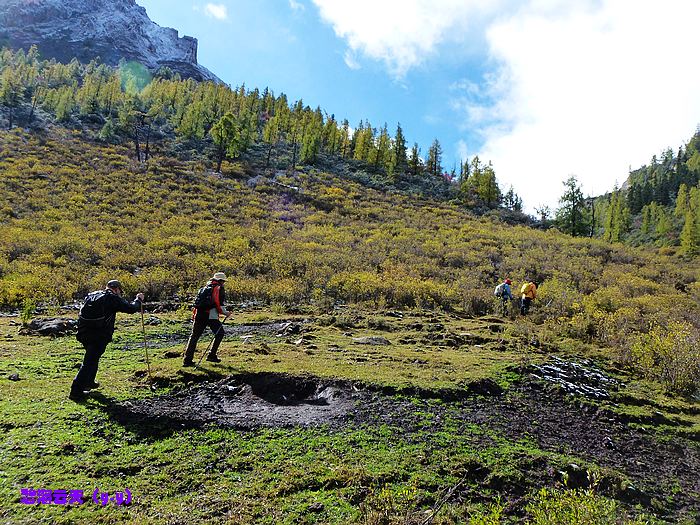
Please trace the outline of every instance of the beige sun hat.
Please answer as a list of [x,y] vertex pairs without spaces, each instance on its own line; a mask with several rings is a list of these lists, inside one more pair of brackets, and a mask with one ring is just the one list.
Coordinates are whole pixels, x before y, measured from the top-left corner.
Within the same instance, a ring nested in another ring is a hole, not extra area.
[[216,272],[212,278],[213,280],[222,281],[226,281],[227,279],[225,273],[221,272]]

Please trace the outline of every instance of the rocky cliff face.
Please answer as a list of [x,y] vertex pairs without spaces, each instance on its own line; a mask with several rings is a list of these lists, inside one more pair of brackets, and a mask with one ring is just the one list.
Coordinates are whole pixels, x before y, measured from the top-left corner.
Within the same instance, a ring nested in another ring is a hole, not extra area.
[[145,9],[132,0],[0,0],[0,45],[27,49],[35,43],[43,57],[67,62],[75,57],[84,63],[98,57],[105,63],[115,65],[122,59],[138,61],[153,70],[165,65],[184,77],[206,80],[220,81],[215,75],[197,63],[197,39],[187,36],[179,37],[177,30],[161,27],[149,19]]

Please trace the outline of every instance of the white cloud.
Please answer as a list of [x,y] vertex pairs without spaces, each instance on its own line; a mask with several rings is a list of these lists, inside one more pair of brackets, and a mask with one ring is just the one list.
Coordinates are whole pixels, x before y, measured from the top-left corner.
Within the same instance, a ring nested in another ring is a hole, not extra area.
[[469,151],[466,141],[460,139],[456,145],[456,157],[462,161],[467,160]]
[[227,7],[223,4],[219,4],[207,3],[204,9],[204,11],[207,16],[215,18],[219,20],[225,20],[228,18]]
[[354,52],[350,50],[346,50],[344,54],[344,61],[348,68],[353,70],[357,70],[361,68],[361,66],[356,57]]
[[454,55],[482,43],[488,72],[480,82],[462,81],[450,85],[451,109],[463,117],[459,132],[482,138],[456,145],[458,155],[467,149],[493,164],[502,187],[514,186],[530,210],[542,203],[556,206],[564,178],[577,174],[585,193],[600,194],[626,178],[629,166],[636,168],[667,147],[676,148],[690,138],[700,120],[700,70],[693,63],[694,37],[700,13],[700,3],[687,0],[578,0],[497,0],[489,3],[476,0],[357,0],[353,2],[314,0],[323,20],[332,25],[337,36],[347,41],[347,67],[358,67],[361,56],[384,63],[391,75],[400,78],[429,59],[449,67],[454,67]]
[[339,2],[335,0],[312,0],[320,10],[322,19],[332,25],[337,36],[346,40],[349,47],[353,52],[362,53],[375,60],[383,61],[393,75],[400,78],[410,69],[423,63],[427,58],[435,53],[439,44],[446,41],[463,41],[465,31],[476,31],[477,21],[486,13],[492,12],[511,0],[494,0],[490,3],[477,0],[358,0],[351,2]]
[[512,184],[530,209],[541,203],[555,204],[562,191],[562,181],[570,174],[577,175],[585,193],[598,194],[611,190],[615,182],[626,179],[629,166],[635,168],[648,162],[652,155],[669,146],[675,149],[689,139],[700,119],[700,72],[690,60],[696,21],[700,15],[700,3],[677,1],[668,2],[603,0],[585,10],[578,8],[541,10],[536,1],[511,19],[492,24],[487,36],[492,56],[500,66],[499,74],[486,84],[488,103],[465,104],[464,108],[472,122],[483,132],[485,142],[478,155],[492,160],[502,186]]
[[289,0],[289,4],[292,10],[297,11],[303,11],[305,10],[305,6],[303,4],[296,0]]

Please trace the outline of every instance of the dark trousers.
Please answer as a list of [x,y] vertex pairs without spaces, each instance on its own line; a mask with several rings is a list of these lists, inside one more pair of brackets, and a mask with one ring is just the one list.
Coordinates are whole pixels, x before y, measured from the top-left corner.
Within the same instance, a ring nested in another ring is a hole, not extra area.
[[521,306],[520,311],[522,315],[526,315],[529,311],[530,305],[532,301],[532,299],[527,297],[525,297],[521,299]]
[[83,362],[78,372],[73,381],[71,390],[75,392],[79,392],[86,389],[95,382],[96,375],[98,368],[99,360],[104,353],[108,342],[106,341],[97,342],[82,343],[85,349],[85,353]]
[[192,361],[196,348],[197,343],[208,325],[214,335],[214,340],[208,356],[215,357],[220,344],[225,335],[225,332],[222,323],[217,319],[201,318],[195,317],[192,330],[184,356],[184,361],[188,362]]
[[502,303],[501,308],[502,314],[504,317],[508,314],[509,306],[511,302],[511,299],[506,298],[502,298]]

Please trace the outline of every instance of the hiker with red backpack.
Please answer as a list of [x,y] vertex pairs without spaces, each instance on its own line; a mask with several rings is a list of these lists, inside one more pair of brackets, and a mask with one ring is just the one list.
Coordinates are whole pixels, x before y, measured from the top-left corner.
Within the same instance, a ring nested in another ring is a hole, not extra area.
[[224,306],[225,300],[224,284],[227,279],[223,272],[217,272],[198,292],[194,302],[192,331],[185,351],[183,365],[187,367],[195,366],[193,359],[197,343],[208,325],[214,335],[214,340],[206,360],[212,362],[220,362],[217,353],[220,344],[225,335],[222,322],[218,319],[221,314],[227,318],[231,315]]

